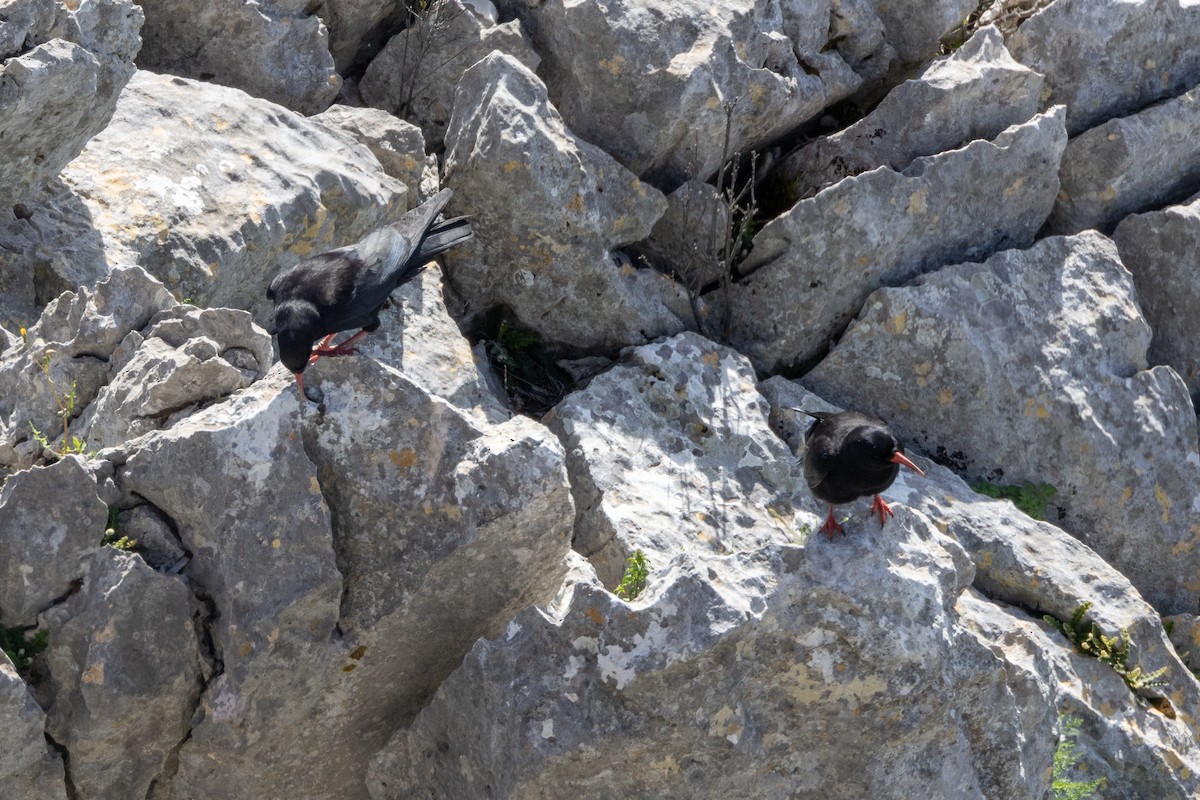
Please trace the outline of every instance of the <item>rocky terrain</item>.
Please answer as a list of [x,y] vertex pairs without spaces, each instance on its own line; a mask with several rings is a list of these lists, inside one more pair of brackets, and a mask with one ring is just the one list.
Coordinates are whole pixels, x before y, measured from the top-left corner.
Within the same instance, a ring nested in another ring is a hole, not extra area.
[[[0,796],[14,800],[397,800],[401,798],[1108,798],[1188,800],[1200,790],[1200,462],[1195,405],[1200,380],[1200,4],[1174,0],[739,0],[718,4],[681,0],[340,0],[182,3],[149,0],[0,0]],[[351,358],[324,358],[305,373],[315,401],[305,402],[274,353],[266,286],[281,267],[359,238],[444,187],[455,190],[449,213],[470,215],[476,236],[395,293],[382,325]],[[885,494],[897,514],[882,528],[863,500],[839,508],[845,537],[814,535],[827,509],[808,492],[799,464],[807,418],[793,410],[860,409],[886,418],[926,476],[905,472]]]

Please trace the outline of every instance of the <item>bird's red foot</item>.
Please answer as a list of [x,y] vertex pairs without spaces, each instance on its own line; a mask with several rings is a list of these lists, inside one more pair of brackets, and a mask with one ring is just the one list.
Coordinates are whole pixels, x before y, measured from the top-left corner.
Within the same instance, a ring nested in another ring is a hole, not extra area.
[[331,357],[352,355],[356,353],[356,348],[346,343],[333,347],[327,347],[317,346],[313,348],[313,354],[310,358],[310,364],[321,356],[326,356]]
[[879,516],[882,528],[886,523],[886,518],[894,517],[894,513],[880,495],[875,495],[871,508],[871,512],[877,512]]
[[820,532],[825,534],[829,540],[833,539],[836,533],[840,533],[844,535],[844,528],[835,520],[833,508],[831,504],[827,518],[824,524],[820,529]]

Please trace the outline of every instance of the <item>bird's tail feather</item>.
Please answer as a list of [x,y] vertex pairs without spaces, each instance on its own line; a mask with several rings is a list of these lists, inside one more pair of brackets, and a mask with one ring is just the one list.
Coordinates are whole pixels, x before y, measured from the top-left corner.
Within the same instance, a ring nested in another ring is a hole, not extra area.
[[414,260],[422,264],[454,246],[473,238],[473,232],[467,217],[455,217],[432,225],[421,241],[418,258]]

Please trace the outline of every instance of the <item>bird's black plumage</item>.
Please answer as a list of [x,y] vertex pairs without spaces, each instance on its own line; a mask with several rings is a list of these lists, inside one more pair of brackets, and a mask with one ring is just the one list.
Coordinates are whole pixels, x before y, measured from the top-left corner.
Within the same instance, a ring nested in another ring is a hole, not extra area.
[[[396,221],[367,235],[357,243],[308,258],[276,275],[266,294],[275,304],[273,332],[278,337],[281,361],[295,374],[303,392],[301,374],[314,355],[343,355],[353,352],[348,344],[379,326],[379,312],[395,289],[417,274],[433,257],[473,236],[468,219],[459,217],[434,223],[436,218],[449,201],[453,192],[446,188]],[[353,328],[361,328],[360,333],[338,348],[313,347],[320,339]]]
[[803,463],[804,477],[814,496],[830,505],[830,513],[823,530],[832,538],[833,532],[842,530],[833,517],[833,506],[871,495],[876,496],[872,509],[878,511],[882,523],[892,512],[879,495],[894,483],[902,464],[923,475],[922,471],[905,456],[899,443],[884,421],[875,417],[854,411],[835,413],[805,411],[817,420],[805,435],[807,447]]

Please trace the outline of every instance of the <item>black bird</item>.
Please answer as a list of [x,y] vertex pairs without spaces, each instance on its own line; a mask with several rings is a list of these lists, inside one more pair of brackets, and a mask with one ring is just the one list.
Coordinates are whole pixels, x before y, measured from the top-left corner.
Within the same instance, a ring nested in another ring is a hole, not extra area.
[[875,495],[871,511],[878,512],[882,527],[894,513],[879,494],[892,485],[902,464],[923,476],[924,472],[903,454],[901,446],[883,420],[855,411],[837,413],[813,412],[793,408],[818,420],[805,435],[807,447],[803,463],[804,476],[814,496],[829,504],[829,514],[821,530],[831,541],[835,533],[845,533],[834,517],[833,507],[869,495]]
[[[380,326],[379,312],[396,288],[413,277],[436,255],[473,237],[472,229],[465,216],[433,222],[452,197],[451,189],[444,189],[393,223],[374,231],[357,243],[308,258],[276,275],[266,294],[275,304],[273,332],[278,338],[281,360],[293,374],[304,399],[303,370],[322,356],[338,356],[354,354],[353,344]],[[362,329],[337,347],[329,344],[338,332],[356,328]]]

